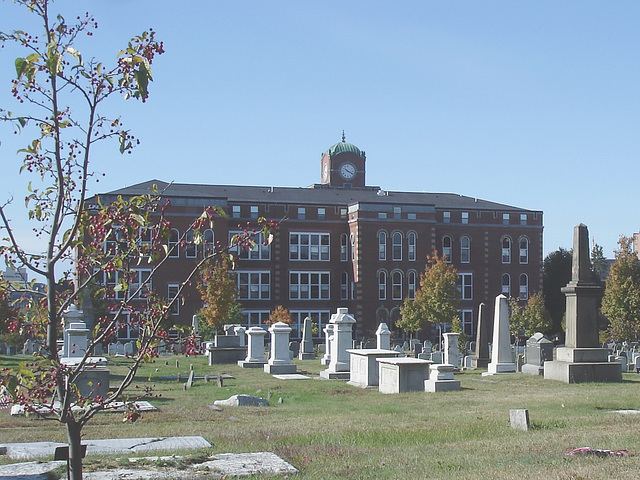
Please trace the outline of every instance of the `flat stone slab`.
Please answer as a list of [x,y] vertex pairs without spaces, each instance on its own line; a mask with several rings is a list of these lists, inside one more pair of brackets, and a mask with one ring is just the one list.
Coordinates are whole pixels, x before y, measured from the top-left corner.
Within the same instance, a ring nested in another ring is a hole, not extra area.
[[[192,465],[188,470],[177,470],[162,466],[162,470],[126,468],[120,468],[104,472],[84,472],[83,476],[84,480],[120,480],[125,478],[129,480],[173,479],[182,477],[195,478],[219,478],[242,477],[252,475],[283,475],[294,474],[299,471],[272,452],[258,452],[254,453],[238,453],[216,454],[204,462]],[[50,478],[47,473],[62,465],[67,465],[64,460],[54,462],[30,462],[0,466],[0,479],[13,480],[46,480]],[[181,457],[171,456],[167,457],[155,457],[143,458],[149,461],[174,460]],[[130,463],[134,464],[142,458],[130,458]]]
[[[101,410],[100,413],[116,413],[123,412],[127,409],[127,404],[123,402],[111,402],[108,408]],[[132,403],[137,410],[145,412],[156,411],[159,409],[147,401],[137,401]],[[26,408],[21,405],[13,405],[10,412],[12,416],[19,416],[25,414]],[[40,408],[36,407],[36,410],[43,414],[47,414],[52,413],[50,407],[43,406]],[[83,407],[72,406],[72,411],[77,413],[85,409]],[[54,411],[56,411],[56,404],[54,404]]]
[[[117,439],[83,440],[83,444],[87,446],[87,455],[108,454],[121,454],[140,453],[165,450],[170,451],[210,448],[213,446],[201,436],[187,436],[185,437],[160,437]],[[32,443],[10,443],[0,444],[0,449],[5,448],[7,457],[14,459],[26,460],[49,457],[53,456],[55,448],[67,446],[67,443],[47,442],[36,442]]]
[[300,374],[279,374],[275,375],[271,375],[275,378],[282,380],[301,380],[310,379],[310,377]]

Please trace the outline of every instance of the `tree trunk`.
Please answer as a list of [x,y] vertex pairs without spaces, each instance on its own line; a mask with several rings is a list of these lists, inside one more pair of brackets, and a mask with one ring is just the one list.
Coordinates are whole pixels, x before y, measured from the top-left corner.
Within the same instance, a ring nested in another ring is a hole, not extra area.
[[68,476],[69,480],[82,480],[83,476],[82,467],[83,469],[83,453],[81,445],[81,425],[72,420],[66,424],[69,447]]

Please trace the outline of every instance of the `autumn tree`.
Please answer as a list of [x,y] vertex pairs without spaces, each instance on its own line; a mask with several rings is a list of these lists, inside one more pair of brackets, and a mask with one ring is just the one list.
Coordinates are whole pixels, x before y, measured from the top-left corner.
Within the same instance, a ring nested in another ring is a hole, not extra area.
[[630,342],[640,340],[640,261],[633,247],[633,239],[622,236],[618,241],[619,249],[615,251],[615,260],[611,266],[606,282],[605,292],[602,302],[602,312],[610,322],[609,331],[610,336],[617,341],[625,341]]
[[510,313],[509,320],[511,333],[515,336],[523,335],[529,337],[537,332],[548,333],[552,325],[551,317],[544,304],[544,298],[540,292],[536,292],[530,296],[526,304],[522,305],[514,298],[509,298],[509,307]]
[[274,324],[278,322],[282,322],[291,325],[292,319],[290,312],[285,308],[281,305],[278,305],[270,314],[268,324]]
[[413,300],[406,298],[400,310],[401,318],[396,325],[408,332],[415,332],[425,329],[428,324],[452,324],[458,316],[458,307],[460,292],[458,287],[459,279],[457,271],[453,265],[447,262],[446,257],[435,254],[428,256],[424,273],[420,276],[420,285]]
[[201,279],[197,287],[202,299],[204,305],[200,312],[202,317],[209,327],[218,332],[222,326],[228,322],[230,316],[233,312],[238,310],[239,305],[237,301],[238,294],[237,290],[235,274],[231,272],[232,262],[228,255],[221,255],[217,261],[209,260],[203,264],[200,273]]
[[[71,22],[49,11],[52,0],[13,0],[41,22],[41,34],[33,34],[18,30],[0,33],[0,43],[15,42],[25,53],[16,59],[12,92],[20,112],[0,108],[0,119],[11,125],[15,133],[34,135],[18,153],[21,173],[34,176],[25,195],[26,214],[32,225],[36,240],[42,244],[41,252],[27,250],[9,218],[10,198],[0,206],[0,227],[3,232],[0,254],[14,271],[24,267],[45,280],[45,292],[34,290],[27,292],[40,297],[47,316],[41,332],[46,342],[41,356],[16,368],[0,367],[0,387],[6,389],[14,403],[21,404],[32,414],[57,420],[66,427],[69,450],[69,479],[82,479],[81,431],[94,415],[120,400],[133,381],[139,365],[157,355],[156,348],[175,324],[171,315],[172,306],[181,298],[185,286],[196,279],[199,265],[226,250],[222,247],[210,250],[208,254],[197,260],[172,299],[161,298],[150,287],[153,277],[163,266],[177,246],[168,242],[171,226],[165,216],[167,205],[157,191],[104,204],[97,197],[88,205],[88,182],[97,174],[89,160],[95,143],[115,139],[121,153],[129,153],[138,142],[117,118],[105,117],[103,107],[113,98],[147,100],[153,60],[164,51],[152,30],[135,37],[118,54],[114,64],[109,66],[81,53],[79,43],[90,37],[97,24],[89,14],[79,16]],[[110,338],[123,323],[138,330],[137,349],[128,372],[105,396],[82,396],[77,385],[97,345]],[[63,314],[71,305],[78,304],[85,291],[96,282],[101,285],[95,293],[108,302],[108,314],[98,319],[92,327],[92,338],[83,356],[74,365],[62,362],[57,349]],[[223,212],[209,206],[191,225],[195,242],[201,241],[203,228],[210,228]],[[245,231],[231,239],[233,246],[253,243],[251,232]],[[149,274],[141,280],[136,269],[141,263],[150,268]],[[131,409],[126,412],[126,420],[135,420],[140,415]],[[15,287],[0,280],[0,291],[12,291]],[[269,225],[265,223],[263,238],[269,238]]]

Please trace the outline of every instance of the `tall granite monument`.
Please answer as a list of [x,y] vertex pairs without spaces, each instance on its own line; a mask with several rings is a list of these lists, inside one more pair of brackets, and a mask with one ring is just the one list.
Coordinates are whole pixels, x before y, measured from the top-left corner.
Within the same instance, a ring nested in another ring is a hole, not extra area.
[[597,312],[598,308],[598,299],[601,294],[602,287],[591,280],[591,270],[588,231],[584,223],[574,227],[573,248],[572,279],[562,290],[566,297],[566,333],[565,346],[556,349],[556,361],[544,362],[544,378],[562,381],[566,383],[601,382],[614,382],[622,380],[621,368],[618,362],[608,362],[608,350],[599,347]]

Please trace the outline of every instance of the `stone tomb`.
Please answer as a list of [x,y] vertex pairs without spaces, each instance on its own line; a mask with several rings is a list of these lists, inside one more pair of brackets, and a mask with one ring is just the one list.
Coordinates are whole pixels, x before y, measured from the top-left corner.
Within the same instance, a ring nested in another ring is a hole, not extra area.
[[384,393],[402,393],[412,391],[424,391],[425,385],[425,381],[429,376],[429,369],[430,361],[408,357],[399,357],[397,358],[378,358],[377,361],[379,365],[379,392]]
[[234,329],[229,329],[225,326],[228,335],[215,335],[213,345],[207,346],[208,362],[209,365],[235,363],[245,358],[247,354],[247,348],[244,339],[244,329],[241,337],[235,334]]
[[348,384],[365,388],[379,386],[379,365],[376,359],[385,358],[397,358],[398,352],[387,349],[351,349],[346,351],[350,354],[350,378]]

